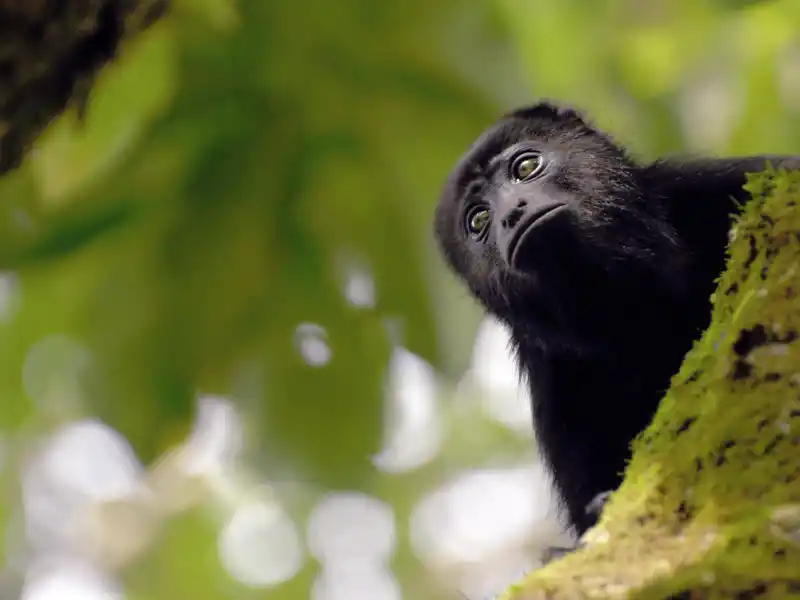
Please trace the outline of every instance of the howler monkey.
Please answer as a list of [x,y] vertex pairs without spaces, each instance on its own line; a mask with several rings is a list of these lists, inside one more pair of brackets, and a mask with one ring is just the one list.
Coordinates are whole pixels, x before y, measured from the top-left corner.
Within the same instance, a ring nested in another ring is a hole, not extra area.
[[508,326],[519,366],[530,387],[537,440],[575,532],[580,536],[597,518],[585,509],[596,496],[619,486],[632,439],[648,425],[682,359],[710,322],[710,297],[724,265],[731,219],[747,196],[743,188],[746,172],[762,172],[768,165],[800,169],[800,157],[760,156],[736,158],[666,159],[639,163],[606,134],[589,124],[576,110],[542,102],[507,115],[480,136],[450,173],[436,211],[435,233],[446,260],[485,308]]

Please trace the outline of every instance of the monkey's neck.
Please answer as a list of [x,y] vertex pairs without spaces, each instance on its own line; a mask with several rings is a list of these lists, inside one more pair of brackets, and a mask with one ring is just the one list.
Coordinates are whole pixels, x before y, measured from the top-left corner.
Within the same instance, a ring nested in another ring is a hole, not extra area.
[[[600,363],[613,362],[628,364],[635,360],[645,360],[652,347],[690,338],[704,325],[710,311],[707,301],[712,291],[713,276],[703,278],[689,274],[679,261],[656,255],[657,268],[650,262],[631,261],[616,267],[612,275],[601,264],[595,265],[585,263],[579,266],[566,266],[563,271],[580,273],[580,277],[564,278],[546,277],[548,284],[518,314],[508,315],[506,322],[510,329],[513,343],[519,350],[520,357],[535,356],[540,353],[546,356],[591,357]],[[523,370],[530,370],[526,364],[522,364]]]

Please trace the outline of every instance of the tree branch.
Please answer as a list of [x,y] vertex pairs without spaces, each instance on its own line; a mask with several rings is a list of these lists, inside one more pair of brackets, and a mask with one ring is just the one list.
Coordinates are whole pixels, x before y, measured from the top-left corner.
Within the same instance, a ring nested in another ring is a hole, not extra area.
[[146,28],[166,11],[169,0],[0,0],[0,175],[18,166],[29,147],[44,128],[73,101],[83,105],[95,76],[102,66],[113,58],[124,39]]

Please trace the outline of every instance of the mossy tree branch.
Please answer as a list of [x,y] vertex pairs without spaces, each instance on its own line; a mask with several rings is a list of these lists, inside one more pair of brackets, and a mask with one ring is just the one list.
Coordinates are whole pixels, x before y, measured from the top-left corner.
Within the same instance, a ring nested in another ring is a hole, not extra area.
[[712,325],[686,358],[650,427],[637,439],[623,485],[611,499],[598,526],[587,534],[587,547],[534,573],[504,596],[505,600],[590,597],[595,598],[783,598],[800,594],[800,331],[800,173],[767,173],[751,178],[748,187],[754,198],[734,228],[727,267],[715,295]]
[[73,101],[83,104],[95,75],[103,65],[113,58],[124,39],[146,28],[167,10],[168,0],[0,0],[0,175],[17,166],[32,143],[43,129]]

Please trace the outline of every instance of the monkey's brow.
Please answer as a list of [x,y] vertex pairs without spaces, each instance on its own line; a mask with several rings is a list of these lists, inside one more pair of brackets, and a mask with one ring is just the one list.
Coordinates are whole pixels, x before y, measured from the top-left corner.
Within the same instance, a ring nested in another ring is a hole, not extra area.
[[495,173],[502,165],[505,162],[507,149],[504,149],[503,151],[496,154],[490,158],[484,170],[485,177],[491,178]]
[[468,189],[475,181],[487,179],[487,173],[480,163],[476,162],[473,162],[461,172],[456,181],[456,187],[462,193]]
[[461,190],[467,190],[474,182],[479,181],[485,182],[491,180],[496,171],[501,167],[505,160],[505,148],[501,151],[492,153],[488,158],[475,157],[462,172],[457,180],[457,187]]

